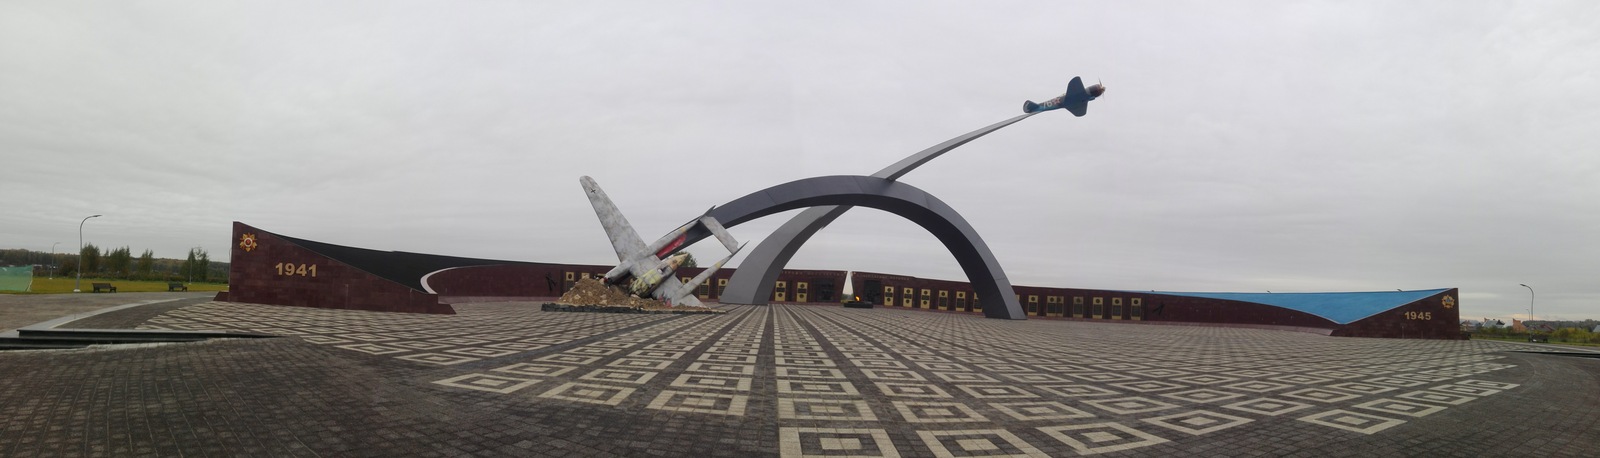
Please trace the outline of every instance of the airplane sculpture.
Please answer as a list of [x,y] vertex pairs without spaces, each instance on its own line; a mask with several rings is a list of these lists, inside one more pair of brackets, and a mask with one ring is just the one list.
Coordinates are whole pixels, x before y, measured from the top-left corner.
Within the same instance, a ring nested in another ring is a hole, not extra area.
[[[715,218],[704,215],[688,222],[648,245],[644,243],[626,219],[592,178],[585,176],[579,180],[609,238],[620,263],[604,275],[607,285],[621,285],[625,282],[628,293],[643,297],[649,297],[664,301],[670,306],[704,307],[694,295],[695,289],[709,278],[743,248]],[[685,284],[672,275],[687,258],[687,254],[673,254],[683,248],[689,230],[701,228],[712,233],[730,253]]]
[[1042,103],[1035,103],[1031,101],[1025,101],[1024,107],[1024,113],[1032,113],[1064,108],[1079,118],[1085,115],[1088,102],[1094,100],[1105,92],[1105,86],[1098,83],[1085,89],[1080,77],[1075,77],[1070,81],[1067,93]]

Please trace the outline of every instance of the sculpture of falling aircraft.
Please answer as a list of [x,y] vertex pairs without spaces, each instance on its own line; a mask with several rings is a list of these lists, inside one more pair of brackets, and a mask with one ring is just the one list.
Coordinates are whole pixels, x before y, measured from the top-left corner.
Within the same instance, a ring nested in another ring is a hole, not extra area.
[[[698,286],[709,278],[743,248],[714,217],[702,216],[683,225],[648,245],[643,242],[631,225],[592,178],[585,176],[579,180],[609,238],[620,263],[604,275],[607,285],[625,285],[628,292],[641,297],[650,297],[665,301],[668,305],[704,307],[693,294]],[[701,229],[711,232],[730,253],[685,284],[672,275],[687,257],[687,254],[673,254],[684,247],[687,233],[693,229]]]

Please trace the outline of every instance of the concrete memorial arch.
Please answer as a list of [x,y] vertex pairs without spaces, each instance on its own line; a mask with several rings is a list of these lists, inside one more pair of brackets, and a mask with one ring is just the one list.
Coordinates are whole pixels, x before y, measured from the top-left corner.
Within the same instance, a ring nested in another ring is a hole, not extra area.
[[[727,303],[752,304],[767,304],[772,296],[774,282],[799,248],[817,232],[851,209],[855,204],[848,202],[810,208],[795,216],[766,238],[748,255],[730,280],[720,299]],[[875,173],[872,177],[893,181],[938,156],[978,138],[1037,114],[1037,112],[1022,114],[951,139],[907,157]],[[1007,283],[1003,293],[1009,307],[1016,304],[1015,295]],[[1005,318],[1022,319],[1022,315],[1016,314]],[[996,297],[979,291],[981,297]],[[995,273],[1003,275],[996,264]],[[996,318],[986,308],[986,315]],[[978,279],[972,278],[973,284],[979,284]]]
[[[817,211],[842,213],[853,206],[862,206],[886,211],[905,218],[928,230],[954,255],[980,298],[984,301],[983,313],[989,318],[1026,319],[1012,287],[1002,268],[976,231],[953,209],[939,199],[916,187],[886,178],[863,176],[823,176],[793,181],[752,193],[715,208],[708,215],[728,227],[779,212],[810,207],[806,213]],[[776,265],[776,270],[781,271],[782,265],[767,263],[762,267]],[[796,249],[804,239],[795,242]]]
[[[1079,117],[1085,115],[1088,102],[1097,99],[1106,89],[1100,83],[1086,88],[1079,77],[1073,77],[1066,93],[1042,103],[1025,102],[1022,114],[951,139],[907,157],[867,177],[824,177],[787,183],[741,198],[724,206],[729,207],[759,200],[758,195],[783,189],[789,193],[805,187],[817,187],[811,196],[803,199],[810,205],[789,205],[785,209],[810,207],[787,222],[764,240],[743,261],[720,296],[722,302],[759,305],[768,303],[776,280],[798,249],[815,233],[855,206],[894,205],[882,204],[883,197],[870,191],[894,189],[898,192],[910,192],[888,184],[934,158],[978,138],[1044,111],[1064,109]],[[968,255],[955,252],[966,248],[928,224],[917,222],[933,232],[951,249],[974,285],[984,284],[977,293],[982,297],[1003,301],[1005,307],[997,309],[985,307],[985,315],[994,318],[1025,319],[1014,292],[1000,267],[976,233],[952,209],[947,213],[935,212],[948,221],[959,223],[966,244],[976,248],[979,253]],[[738,223],[717,213],[749,210],[727,210],[719,206],[711,214],[728,227]],[[690,231],[690,243],[710,235],[702,231]],[[908,188],[946,209],[943,203],[913,187]],[[867,186],[871,189],[825,188],[829,186],[857,186]],[[890,208],[876,206],[911,219],[909,215]],[[995,275],[992,281],[975,275]],[[983,265],[968,265],[979,262]]]
[[[987,134],[1037,114],[1033,112],[1022,114],[951,139],[907,157],[870,176],[835,176],[811,178],[783,184],[750,194],[713,209],[708,215],[730,227],[752,219],[791,209],[807,208],[761,242],[741,264],[720,296],[721,302],[763,305],[769,302],[776,279],[799,248],[818,231],[855,206],[864,206],[892,212],[915,222],[937,236],[957,259],[979,296],[999,306],[984,307],[985,315],[992,318],[1025,319],[1025,315],[1004,272],[982,239],[960,215],[937,198],[915,187],[898,182],[898,178],[942,154]],[[690,231],[687,242],[691,243],[711,235],[704,231]]]

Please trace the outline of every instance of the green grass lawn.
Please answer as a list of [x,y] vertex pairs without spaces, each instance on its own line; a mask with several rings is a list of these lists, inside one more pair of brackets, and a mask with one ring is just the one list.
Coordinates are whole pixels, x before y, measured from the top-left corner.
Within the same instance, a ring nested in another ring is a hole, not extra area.
[[[139,281],[83,278],[81,284],[81,290],[88,293],[93,290],[92,283],[110,283],[117,287],[117,292],[168,292],[168,281]],[[45,277],[36,277],[33,281],[30,292],[21,292],[5,291],[0,294],[42,294],[71,293],[74,288],[75,277],[57,277],[53,279]],[[188,284],[190,291],[223,291],[228,289],[228,285],[219,283],[201,283],[197,282]]]
[[[1491,336],[1476,334],[1471,335],[1471,340],[1491,340],[1517,342],[1528,342],[1527,336]],[[1600,347],[1600,344],[1584,342],[1567,342],[1552,339],[1548,344],[1593,347]]]

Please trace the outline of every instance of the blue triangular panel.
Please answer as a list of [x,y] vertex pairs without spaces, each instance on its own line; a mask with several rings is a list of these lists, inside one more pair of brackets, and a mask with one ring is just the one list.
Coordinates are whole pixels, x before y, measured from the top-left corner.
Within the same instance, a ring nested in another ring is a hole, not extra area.
[[1341,325],[1350,323],[1444,292],[1448,289],[1382,292],[1289,293],[1243,293],[1221,292],[1214,293],[1174,292],[1153,292],[1157,294],[1229,300],[1267,305],[1303,312],[1322,317]]

